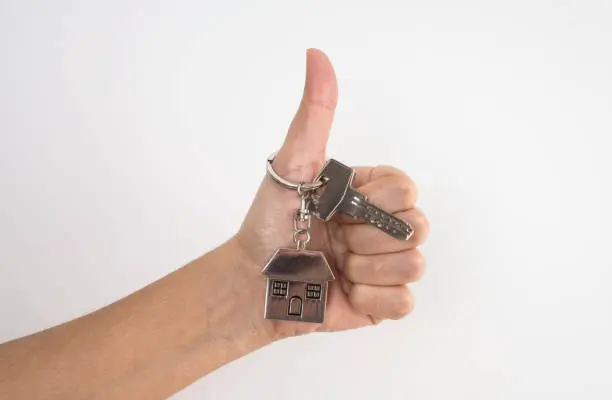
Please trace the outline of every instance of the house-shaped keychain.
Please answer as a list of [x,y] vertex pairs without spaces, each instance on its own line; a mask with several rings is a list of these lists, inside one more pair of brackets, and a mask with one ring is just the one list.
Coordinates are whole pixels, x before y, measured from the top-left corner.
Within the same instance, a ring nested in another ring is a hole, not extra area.
[[265,310],[265,318],[295,321],[322,323],[324,319],[327,296],[328,282],[334,280],[334,275],[322,252],[316,251],[279,248],[272,256],[262,272],[267,276],[267,286]]

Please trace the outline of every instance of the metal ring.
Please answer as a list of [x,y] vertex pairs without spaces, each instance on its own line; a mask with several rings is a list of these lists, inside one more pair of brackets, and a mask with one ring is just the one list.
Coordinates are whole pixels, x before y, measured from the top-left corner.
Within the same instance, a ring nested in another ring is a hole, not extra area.
[[[310,215],[309,217],[303,220],[297,219],[299,218],[294,218],[293,222],[294,226],[294,232],[302,232],[302,231],[306,232],[310,230],[311,228],[311,220]],[[304,226],[300,227],[300,222],[302,222]]]
[[272,164],[277,153],[276,152],[268,157],[267,162],[266,169],[268,176],[277,183],[288,189],[294,190],[298,190],[302,192],[316,191],[317,190],[324,185],[324,181],[319,181],[311,183],[295,183],[287,180],[278,175],[273,168]]
[[[294,232],[293,236],[293,240],[296,245],[298,250],[305,250],[311,240],[311,234],[308,232],[302,233],[298,232]],[[301,239],[300,236],[304,236]]]

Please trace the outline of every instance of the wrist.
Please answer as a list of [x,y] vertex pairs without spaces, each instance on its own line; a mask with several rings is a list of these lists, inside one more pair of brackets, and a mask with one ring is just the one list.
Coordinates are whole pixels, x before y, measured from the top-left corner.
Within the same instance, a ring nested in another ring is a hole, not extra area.
[[225,244],[235,259],[237,267],[236,275],[240,275],[246,286],[240,301],[244,307],[250,308],[254,319],[253,326],[257,326],[268,338],[270,343],[289,337],[297,335],[281,321],[272,320],[264,318],[265,310],[266,284],[264,275],[261,272],[264,265],[256,261],[244,245],[239,234]]
[[238,238],[234,237],[227,242],[222,246],[222,250],[231,260],[232,270],[227,279],[231,282],[235,296],[235,302],[233,306],[236,310],[236,317],[248,322],[251,332],[253,338],[257,338],[261,347],[271,343],[282,338],[279,334],[273,321],[264,318],[265,308],[265,297],[266,287],[264,278],[261,273],[262,265],[260,265],[250,257],[243,247]]

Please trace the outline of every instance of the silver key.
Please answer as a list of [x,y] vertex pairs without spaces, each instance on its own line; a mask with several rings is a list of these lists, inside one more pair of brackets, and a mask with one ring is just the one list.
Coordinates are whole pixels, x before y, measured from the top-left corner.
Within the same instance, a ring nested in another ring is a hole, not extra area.
[[337,211],[342,211],[356,219],[360,219],[372,225],[399,240],[408,240],[413,234],[413,228],[410,224],[405,222],[369,203],[366,196],[351,187],[355,174],[354,170],[334,159],[330,159],[315,180],[322,180],[326,183],[315,199],[315,206],[314,215],[325,221],[330,220]]

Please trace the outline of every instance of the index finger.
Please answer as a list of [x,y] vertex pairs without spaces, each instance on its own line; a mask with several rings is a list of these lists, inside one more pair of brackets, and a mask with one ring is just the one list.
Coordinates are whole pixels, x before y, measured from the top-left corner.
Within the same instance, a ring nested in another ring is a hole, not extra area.
[[407,176],[404,172],[396,167],[384,165],[380,165],[378,166],[358,166],[353,168],[356,174],[353,183],[353,187],[357,189],[362,186],[370,182],[381,178],[387,176]]

